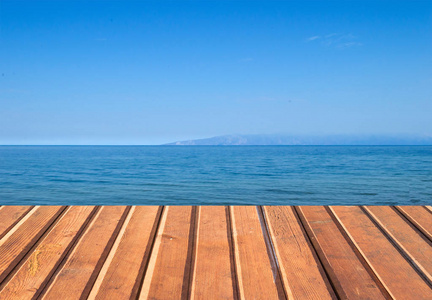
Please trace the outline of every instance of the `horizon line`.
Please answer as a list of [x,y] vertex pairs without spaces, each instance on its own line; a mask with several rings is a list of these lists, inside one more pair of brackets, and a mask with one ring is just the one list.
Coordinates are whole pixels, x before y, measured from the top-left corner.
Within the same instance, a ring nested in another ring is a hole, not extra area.
[[243,147],[260,146],[264,147],[269,146],[273,147],[286,146],[432,146],[432,144],[294,144],[264,145],[262,144],[252,145],[189,145],[178,145],[171,143],[167,144],[0,144],[0,147],[21,146],[25,147],[40,146],[44,147],[49,146],[54,146],[52,147],[61,146],[92,146],[111,147],[120,146],[118,147],[131,146],[131,147],[136,146],[142,147],[145,146],[152,146],[183,147]]

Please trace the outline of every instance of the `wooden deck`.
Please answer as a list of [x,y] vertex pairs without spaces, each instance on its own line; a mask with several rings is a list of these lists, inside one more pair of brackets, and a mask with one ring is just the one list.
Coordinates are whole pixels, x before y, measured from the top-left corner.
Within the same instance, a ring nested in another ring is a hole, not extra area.
[[432,207],[412,206],[393,207],[385,206],[330,206],[263,206],[200,207],[182,206],[157,207],[147,206],[72,206],[68,207],[50,206],[2,206],[0,210],[0,299],[249,299],[432,299]]

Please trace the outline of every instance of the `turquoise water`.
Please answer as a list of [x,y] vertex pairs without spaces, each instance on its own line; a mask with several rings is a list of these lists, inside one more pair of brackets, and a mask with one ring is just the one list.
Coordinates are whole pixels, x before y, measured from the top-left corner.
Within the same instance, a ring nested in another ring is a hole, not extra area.
[[279,205],[415,205],[432,204],[432,146],[180,146],[0,146],[0,205],[57,204],[80,205],[84,204],[125,205],[136,205],[175,204],[179,205],[246,204]]

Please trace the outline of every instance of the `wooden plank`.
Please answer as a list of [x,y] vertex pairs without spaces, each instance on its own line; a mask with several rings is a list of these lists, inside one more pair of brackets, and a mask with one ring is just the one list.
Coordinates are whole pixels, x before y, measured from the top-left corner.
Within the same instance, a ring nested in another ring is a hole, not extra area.
[[418,270],[423,273],[432,286],[432,245],[430,241],[424,239],[422,235],[413,228],[392,208],[388,206],[369,206],[364,208],[380,226],[405,255],[407,256],[412,263],[416,265]]
[[70,246],[90,215],[94,208],[90,206],[77,206],[68,208],[67,212],[63,214],[57,223],[45,237],[21,266],[20,268],[8,282],[0,292],[0,299],[31,299],[42,286],[46,278],[50,277],[56,267],[64,256],[66,251]]
[[89,296],[89,299],[135,299],[149,258],[160,215],[162,208],[155,206],[134,206],[131,210],[102,269]]
[[430,212],[423,207],[419,206],[397,206],[397,209],[414,225],[428,238],[432,241],[432,216]]
[[116,237],[128,210],[123,206],[103,206],[98,212],[72,251],[64,265],[58,270],[42,298],[45,299],[78,299],[87,296],[110,249]]
[[301,226],[292,207],[286,206],[265,206],[263,208],[279,265],[285,289],[289,299],[335,299],[336,297],[317,258],[314,254],[312,247],[309,242],[306,235]]
[[34,207],[32,206],[2,206],[0,209],[0,239],[20,220]]
[[251,299],[303,298],[307,299],[331,297],[331,288],[327,288],[325,276],[313,248],[304,232],[303,224],[339,297],[351,299],[364,298],[381,299],[389,296],[400,299],[432,299],[432,243],[427,237],[432,214],[428,207],[347,207],[300,207],[295,210],[291,207],[264,207],[263,212],[267,222],[263,222],[261,210],[257,213],[256,207],[230,207],[227,215],[224,207],[199,207],[197,215],[192,207],[171,207],[166,210],[157,226],[160,215],[157,207],[134,207],[129,211],[124,207],[104,207],[90,220],[92,207],[46,207],[14,207],[2,206],[0,210],[0,227],[4,233],[0,240],[0,284],[0,299],[26,299],[44,296],[48,299],[69,298],[111,299],[136,298],[144,276],[141,299],[158,298],[230,299],[234,298]]
[[231,235],[227,221],[227,208],[222,206],[201,206],[198,211],[197,228],[197,239],[195,268],[193,278],[191,299],[233,299],[235,288],[233,288],[235,283],[231,258],[232,253],[230,250],[229,235]]
[[426,282],[407,261],[361,209],[360,207],[335,206],[330,208],[333,213],[371,268],[393,298],[402,299],[432,299],[432,290]]
[[42,235],[45,231],[52,223],[56,218],[64,209],[64,207],[56,206],[41,206],[43,207],[36,206],[19,221],[0,241],[0,283],[4,280],[9,273],[16,265],[27,253],[27,252]]
[[277,287],[275,283],[273,272],[270,259],[268,255],[266,246],[256,206],[230,206],[235,253],[235,258],[238,280],[240,299],[278,299],[279,295]]
[[385,299],[388,294],[384,291],[384,296],[380,288],[380,284],[375,282],[373,273],[371,275],[359,259],[353,249],[335,223],[331,216],[323,206],[302,206],[297,209],[306,227],[318,253],[340,298],[351,299]]
[[432,206],[425,206],[425,207],[428,211],[432,213]]
[[190,265],[190,239],[195,239],[191,234],[191,222],[193,219],[192,206],[170,206],[165,208],[155,243],[144,280],[140,296],[140,299],[183,299],[188,297],[188,292]]

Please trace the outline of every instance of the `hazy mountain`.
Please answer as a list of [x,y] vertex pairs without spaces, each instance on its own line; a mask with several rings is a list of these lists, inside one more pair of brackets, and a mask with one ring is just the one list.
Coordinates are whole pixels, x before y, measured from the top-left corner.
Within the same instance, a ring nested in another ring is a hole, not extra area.
[[174,142],[165,145],[432,145],[432,136],[384,135],[357,135],[359,136],[348,135],[307,136],[281,135],[224,135],[209,138]]

